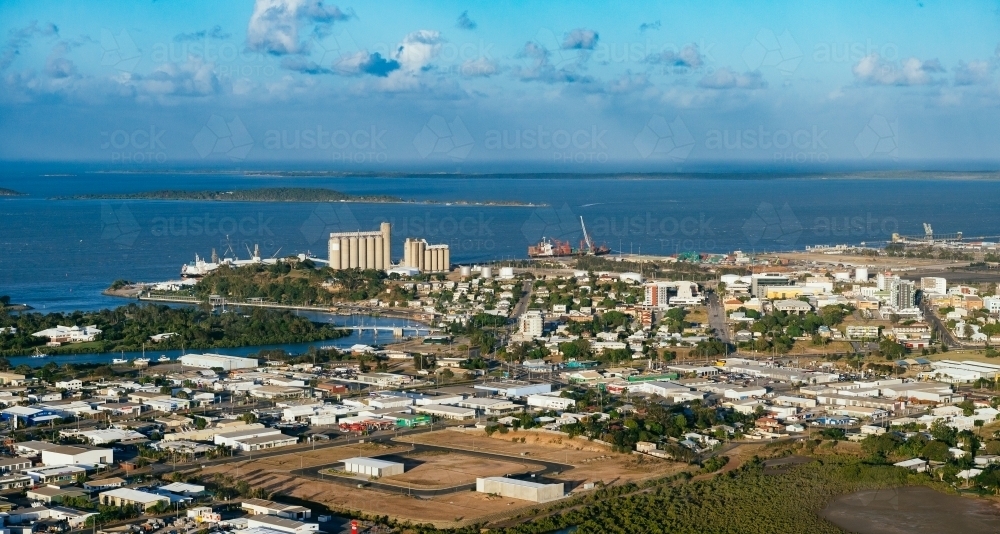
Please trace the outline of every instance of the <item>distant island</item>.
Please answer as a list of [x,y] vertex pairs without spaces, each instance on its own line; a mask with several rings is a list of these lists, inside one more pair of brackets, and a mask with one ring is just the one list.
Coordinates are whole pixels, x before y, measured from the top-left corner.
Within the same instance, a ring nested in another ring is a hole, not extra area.
[[224,191],[210,190],[163,190],[128,193],[109,193],[85,194],[52,198],[56,200],[160,200],[185,201],[222,201],[245,202],[342,202],[365,203],[398,203],[485,206],[519,206],[532,207],[544,205],[514,201],[430,201],[408,200],[389,195],[353,195],[326,188],[290,188],[266,188],[240,189]]
[[20,192],[5,188],[0,188],[0,196],[24,196],[25,194]]

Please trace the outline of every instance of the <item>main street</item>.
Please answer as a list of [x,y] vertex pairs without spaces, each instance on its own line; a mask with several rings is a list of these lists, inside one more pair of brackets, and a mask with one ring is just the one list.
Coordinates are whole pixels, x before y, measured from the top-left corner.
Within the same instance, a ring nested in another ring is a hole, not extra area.
[[718,294],[711,291],[708,295],[708,309],[709,323],[711,327],[715,331],[718,338],[728,345],[732,345],[732,341],[726,319],[724,307]]

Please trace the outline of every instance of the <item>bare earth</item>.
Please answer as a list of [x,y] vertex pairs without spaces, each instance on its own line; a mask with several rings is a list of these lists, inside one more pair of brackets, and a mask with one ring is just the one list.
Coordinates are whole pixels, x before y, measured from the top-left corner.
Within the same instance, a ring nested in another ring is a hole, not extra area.
[[[500,476],[508,474],[540,470],[544,467],[542,465],[519,461],[502,461],[462,454],[432,451],[428,452],[409,453],[402,455],[404,459],[413,459],[420,463],[403,474],[382,479],[381,482],[416,488],[445,488],[475,482],[477,477]],[[405,461],[408,466],[411,462]]]
[[[482,431],[463,432],[444,430],[400,438],[427,444],[460,449],[455,453],[418,453],[412,458],[423,463],[401,476],[386,478],[384,482],[411,484],[415,487],[449,486],[473,481],[478,476],[494,476],[540,468],[530,461],[535,458],[574,465],[572,469],[547,477],[568,482],[567,487],[581,492],[585,482],[621,483],[668,475],[686,469],[686,465],[644,456],[612,453],[605,446],[579,438],[571,440],[564,435],[524,431],[486,437]],[[401,486],[399,494],[367,488],[357,488],[290,474],[291,470],[330,464],[354,456],[380,456],[393,454],[405,458],[412,454],[405,443],[398,446],[358,445],[297,453],[211,467],[200,472],[204,476],[222,473],[264,489],[280,501],[282,495],[319,503],[335,511],[360,511],[418,523],[432,523],[441,528],[461,526],[484,520],[493,520],[539,506],[535,503],[465,491],[431,498],[411,498]],[[484,451],[511,456],[510,461],[485,459],[460,453],[461,449]],[[526,443],[512,443],[512,437],[526,437]]]
[[1000,505],[994,501],[983,499],[976,499],[944,494],[929,488],[916,486],[881,490],[862,491],[835,499],[819,514],[844,530],[861,534],[925,534],[952,532],[960,532],[966,534],[983,534],[1000,532]]
[[[571,439],[565,435],[530,431],[510,432],[504,435],[497,433],[488,438],[483,431],[442,431],[412,435],[400,439],[419,443],[501,454],[528,459],[534,458],[576,466],[560,474],[547,475],[548,478],[570,482],[572,488],[588,482],[621,483],[665,476],[684,470],[688,465],[642,455],[613,453],[608,447],[582,438]],[[525,438],[525,443],[513,442],[514,438]]]

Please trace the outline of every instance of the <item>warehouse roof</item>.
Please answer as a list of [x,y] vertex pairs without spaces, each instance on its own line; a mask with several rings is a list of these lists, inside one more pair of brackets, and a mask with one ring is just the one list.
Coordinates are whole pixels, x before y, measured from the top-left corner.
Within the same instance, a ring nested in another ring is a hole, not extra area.
[[146,504],[157,502],[157,501],[168,500],[168,498],[160,495],[136,490],[129,488],[118,488],[106,491],[101,493],[101,495],[107,495],[128,501]]
[[504,477],[484,477],[485,480],[488,480],[526,487],[535,488],[543,488],[554,485],[552,484],[545,484]]
[[397,462],[393,462],[389,461],[366,457],[356,457],[343,460],[345,464],[351,463],[353,464],[362,465],[375,468],[383,468],[401,464]]

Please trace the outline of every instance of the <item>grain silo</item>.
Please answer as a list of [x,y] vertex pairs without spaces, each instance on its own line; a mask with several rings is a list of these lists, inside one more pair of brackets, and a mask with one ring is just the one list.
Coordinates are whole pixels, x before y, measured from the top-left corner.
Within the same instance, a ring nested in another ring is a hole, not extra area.
[[345,232],[331,233],[329,239],[329,264],[331,269],[346,269],[351,268],[387,270],[390,266],[391,260],[391,224],[383,222],[378,231],[356,232]]

